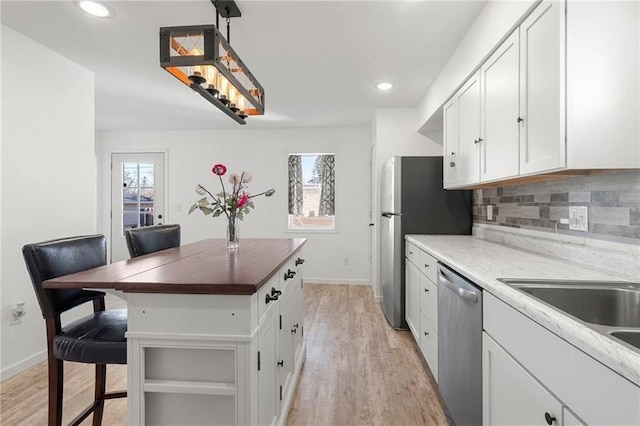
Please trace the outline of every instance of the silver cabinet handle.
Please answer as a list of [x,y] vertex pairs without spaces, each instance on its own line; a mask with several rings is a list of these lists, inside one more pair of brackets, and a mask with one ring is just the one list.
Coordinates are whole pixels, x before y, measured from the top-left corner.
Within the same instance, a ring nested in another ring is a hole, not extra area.
[[439,282],[441,282],[448,288],[452,291],[456,293],[461,297],[475,303],[478,297],[476,292],[467,290],[463,288],[459,287],[447,279],[444,275],[440,269],[438,275]]

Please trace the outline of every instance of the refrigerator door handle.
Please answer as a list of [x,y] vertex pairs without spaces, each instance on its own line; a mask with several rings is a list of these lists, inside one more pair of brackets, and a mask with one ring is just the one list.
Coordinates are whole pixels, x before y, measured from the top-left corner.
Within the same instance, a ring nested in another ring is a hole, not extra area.
[[400,213],[387,212],[383,212],[380,214],[384,217],[390,218],[394,216],[402,216],[402,214]]

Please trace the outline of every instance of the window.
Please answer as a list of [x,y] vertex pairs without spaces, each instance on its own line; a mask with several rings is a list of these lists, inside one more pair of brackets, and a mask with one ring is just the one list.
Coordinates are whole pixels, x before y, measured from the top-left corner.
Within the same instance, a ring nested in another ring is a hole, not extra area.
[[123,166],[123,233],[128,229],[153,225],[154,211],[154,164],[132,163],[124,163]]
[[289,154],[288,159],[288,230],[335,230],[335,155],[326,153],[317,153],[313,154]]

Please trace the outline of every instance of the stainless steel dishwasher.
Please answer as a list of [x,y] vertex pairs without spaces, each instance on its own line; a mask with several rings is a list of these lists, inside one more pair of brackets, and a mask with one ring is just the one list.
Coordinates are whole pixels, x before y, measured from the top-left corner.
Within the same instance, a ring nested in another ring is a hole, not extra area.
[[438,369],[439,389],[453,422],[458,425],[481,425],[482,421],[482,289],[444,265],[438,264]]

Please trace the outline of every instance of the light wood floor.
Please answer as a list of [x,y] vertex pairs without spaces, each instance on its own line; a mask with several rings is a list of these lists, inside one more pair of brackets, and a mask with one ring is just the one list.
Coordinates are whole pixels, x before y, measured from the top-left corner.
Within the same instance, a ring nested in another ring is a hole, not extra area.
[[[305,284],[304,292],[305,314],[305,337],[307,345],[307,356],[297,388],[287,424],[294,425],[447,425],[438,394],[434,391],[432,378],[421,360],[418,349],[409,332],[393,330],[387,323],[368,286],[319,285]],[[0,422],[3,426],[18,425],[45,425],[47,414],[47,369],[43,362],[1,383],[0,394]],[[93,389],[93,366],[65,362],[65,394],[63,423],[68,422],[90,402]],[[126,425],[126,399],[106,401],[103,425]],[[126,366],[108,366],[108,390],[126,389]],[[90,425],[91,416],[84,424]]]

